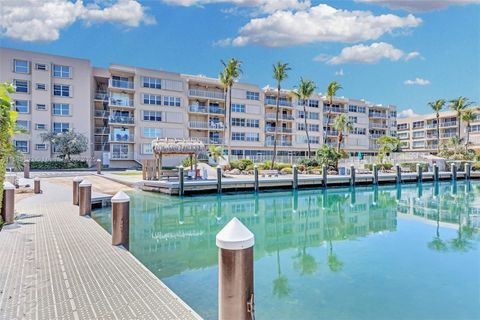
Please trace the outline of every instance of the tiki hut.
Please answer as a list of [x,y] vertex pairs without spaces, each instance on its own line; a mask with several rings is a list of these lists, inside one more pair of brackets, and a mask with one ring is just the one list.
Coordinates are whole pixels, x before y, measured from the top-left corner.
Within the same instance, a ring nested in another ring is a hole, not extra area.
[[[197,166],[197,158],[200,153],[206,152],[206,148],[203,142],[197,139],[192,138],[190,139],[186,139],[158,138],[152,141],[152,149],[155,156],[154,164],[156,178],[161,179],[163,171],[162,168],[162,158],[165,156],[177,156],[186,155],[190,157],[191,169],[193,169],[193,163],[195,163],[195,176],[196,178]],[[149,167],[144,165],[144,170],[145,172],[145,167]]]

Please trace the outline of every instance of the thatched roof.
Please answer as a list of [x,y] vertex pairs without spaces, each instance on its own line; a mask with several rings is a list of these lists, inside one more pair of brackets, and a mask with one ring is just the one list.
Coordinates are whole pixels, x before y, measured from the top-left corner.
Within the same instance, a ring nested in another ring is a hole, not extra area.
[[152,149],[155,154],[197,154],[206,151],[205,146],[203,142],[197,139],[186,139],[158,138],[152,141]]

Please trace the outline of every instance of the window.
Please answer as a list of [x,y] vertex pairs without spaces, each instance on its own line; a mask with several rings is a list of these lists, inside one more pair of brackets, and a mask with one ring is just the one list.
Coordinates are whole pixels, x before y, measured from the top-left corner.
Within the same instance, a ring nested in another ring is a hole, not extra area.
[[349,122],[354,123],[358,123],[358,117],[354,116],[349,116]]
[[257,119],[246,119],[246,127],[257,128],[259,128],[259,120]]
[[232,140],[235,141],[244,141],[245,139],[245,133],[233,132],[232,135]]
[[23,73],[28,74],[30,70],[29,66],[29,62],[25,60],[20,60],[14,59],[14,72],[17,73]]
[[55,84],[54,85],[54,96],[69,97],[70,95],[70,87],[69,85]]
[[243,104],[232,104],[232,112],[243,113],[245,113],[245,105]]
[[315,120],[319,120],[319,113],[315,112],[308,112],[308,118],[311,119]]
[[366,128],[362,128],[354,127],[353,130],[350,131],[351,134],[362,135],[366,135]]
[[35,145],[35,149],[39,151],[46,151],[47,149],[47,144],[43,143],[44,144],[37,144]]
[[425,136],[425,132],[423,131],[415,131],[412,133],[412,137],[415,139],[416,138],[423,138]]
[[403,133],[399,133],[398,136],[399,139],[408,139],[409,135],[409,133],[407,132],[401,132]]
[[164,100],[163,105],[166,106],[173,106],[180,107],[181,105],[181,98],[177,97],[168,96],[164,96]]
[[318,124],[309,124],[309,131],[315,132],[319,132],[320,130],[320,128]]
[[147,138],[153,138],[162,137],[162,129],[158,128],[145,127],[144,129],[143,127],[143,136]]
[[258,102],[259,98],[259,92],[246,91],[246,99],[251,100],[257,100]]
[[245,126],[245,119],[241,118],[232,118],[232,126],[243,126],[241,127]]
[[53,75],[54,77],[65,78],[70,78],[71,70],[72,69],[68,66],[58,65],[53,65]]
[[152,88],[161,89],[161,79],[150,77],[143,77],[142,86],[146,88]]
[[61,103],[54,103],[52,107],[53,115],[62,116],[69,116],[70,114],[70,106],[69,104]]
[[306,130],[305,129],[305,124],[303,123],[297,123],[297,130],[302,131]]
[[29,142],[25,140],[15,140],[14,143],[15,149],[19,152],[24,153],[28,153],[29,151]]
[[36,110],[41,111],[46,111],[47,109],[46,105],[44,104],[36,104]]
[[145,110],[144,112],[143,110],[143,120],[148,121],[162,121],[161,111],[149,111]]
[[305,118],[305,114],[304,111],[298,111],[297,114],[299,118],[304,119]]
[[319,100],[308,100],[308,106],[311,107],[315,108],[319,108]]
[[142,154],[153,154],[152,144],[150,143],[146,143],[142,144]]
[[258,142],[259,140],[259,133],[246,133],[245,136],[245,141],[249,141]]
[[47,129],[46,124],[41,124],[37,123],[36,125],[35,123],[35,130],[45,130]]
[[16,123],[17,127],[18,127],[28,132],[30,131],[29,122],[30,121],[24,120],[16,120]]
[[15,88],[15,92],[18,93],[29,93],[29,82],[25,80],[14,80],[13,83]]
[[112,153],[111,157],[114,159],[128,159],[129,157],[129,153],[128,144],[113,144],[112,147]]
[[144,104],[157,105],[161,105],[161,96],[159,95],[148,94],[144,94],[143,97],[143,102]]
[[58,122],[54,122],[53,125],[53,132],[56,133],[60,133],[69,131],[70,128],[69,123]]
[[46,71],[47,69],[47,68],[46,64],[36,63],[35,65],[35,69],[37,70]]
[[15,107],[15,111],[19,113],[29,113],[29,101],[27,100],[16,100],[14,101]]
[[408,123],[404,123],[402,124],[398,124],[397,126],[397,130],[404,130],[408,129]]
[[424,141],[414,141],[412,145],[413,148],[423,148],[425,144]]
[[424,121],[415,121],[417,122],[413,122],[412,126],[413,128],[414,129],[419,128],[423,128],[424,126]]
[[36,89],[39,90],[44,90],[45,92],[46,88],[46,84],[38,83],[36,83]]

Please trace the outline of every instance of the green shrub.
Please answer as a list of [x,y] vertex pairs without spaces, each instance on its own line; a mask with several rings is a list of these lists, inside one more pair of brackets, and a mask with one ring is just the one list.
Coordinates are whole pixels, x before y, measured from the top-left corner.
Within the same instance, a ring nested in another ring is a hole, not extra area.
[[276,163],[274,167],[276,168],[274,169],[280,170],[280,171],[284,169],[290,169],[290,170],[292,169],[292,165],[287,163]]
[[76,160],[73,160],[69,161],[31,161],[30,164],[30,168],[33,170],[45,170],[66,169],[70,169],[89,168],[88,164],[86,161]]
[[280,170],[281,174],[291,174],[292,172],[292,168],[290,167],[287,167],[283,168]]
[[476,171],[480,171],[480,162],[476,162],[472,163],[472,170]]
[[241,159],[239,160],[234,160],[230,162],[230,165],[231,169],[238,169],[242,171],[247,169],[247,167],[251,166],[252,169],[250,170],[253,170],[253,161],[249,159]]
[[[411,171],[416,171],[417,162],[407,162],[403,163],[400,163],[400,165],[402,168],[406,168]],[[428,171],[428,163],[420,163],[423,172],[424,170],[424,172]]]
[[318,166],[320,165],[318,160],[316,159],[311,159],[305,158],[300,161],[300,164],[305,165],[307,167],[313,167]]
[[253,171],[254,169],[254,164],[250,164],[252,165],[248,165],[245,170],[248,171]]
[[[183,159],[181,163],[183,167],[187,167],[194,166],[196,163],[195,159],[193,159],[190,157],[185,157],[187,158]],[[197,162],[198,164],[198,159]]]

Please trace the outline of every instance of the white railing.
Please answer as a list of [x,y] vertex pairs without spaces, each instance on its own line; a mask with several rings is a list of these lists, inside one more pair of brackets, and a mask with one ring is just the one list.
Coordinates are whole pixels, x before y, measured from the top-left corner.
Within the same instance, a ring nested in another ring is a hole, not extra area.
[[109,141],[112,142],[134,142],[134,135],[129,133],[111,133],[109,137]]
[[109,124],[135,124],[134,117],[114,116],[110,116],[108,120]]
[[189,95],[192,96],[202,97],[219,99],[223,99],[225,98],[225,94],[223,92],[215,91],[204,90],[194,89],[190,89],[189,91]]
[[[279,119],[284,120],[294,120],[294,117],[292,115],[286,114],[279,114],[278,117]],[[266,113],[266,118],[270,120],[276,120],[276,113]]]
[[131,107],[134,107],[134,103],[133,99],[117,99],[112,97],[111,99],[110,97],[110,105],[113,106]]
[[109,83],[110,87],[126,89],[133,89],[134,85],[135,84],[131,81],[122,80],[116,79],[109,79]]

